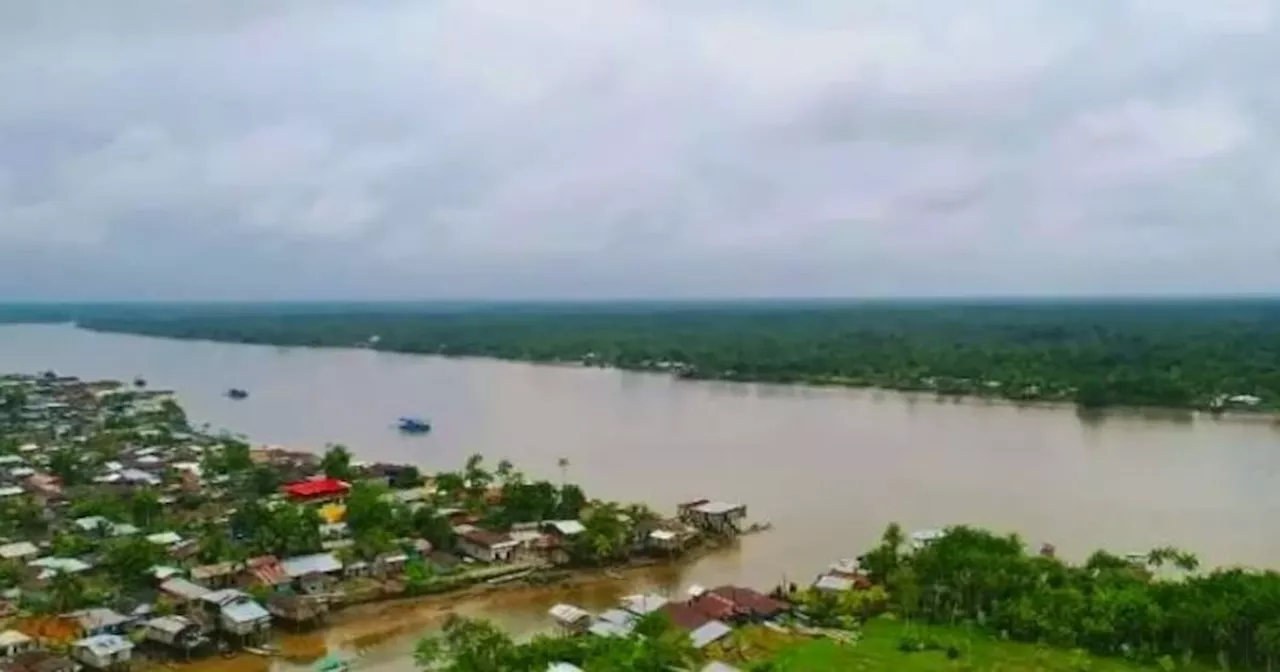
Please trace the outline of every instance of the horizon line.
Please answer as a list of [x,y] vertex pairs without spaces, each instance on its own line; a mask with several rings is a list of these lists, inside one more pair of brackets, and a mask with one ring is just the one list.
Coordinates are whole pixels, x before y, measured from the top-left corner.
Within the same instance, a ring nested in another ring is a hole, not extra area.
[[1280,300],[1280,293],[1231,293],[1187,294],[1053,294],[1031,295],[1027,294],[879,296],[691,297],[664,298],[660,297],[616,297],[462,298],[303,298],[244,299],[224,298],[160,299],[139,298],[119,299],[82,299],[0,300],[0,307],[95,306],[252,305],[482,305],[697,304],[807,303],[812,304],[905,303],[1039,303],[1065,302],[1084,303],[1219,301],[1263,301]]

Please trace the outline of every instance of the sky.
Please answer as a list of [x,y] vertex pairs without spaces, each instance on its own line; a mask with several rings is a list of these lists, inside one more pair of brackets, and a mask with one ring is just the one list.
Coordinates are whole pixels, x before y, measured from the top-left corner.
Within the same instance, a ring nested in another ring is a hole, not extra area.
[[0,300],[425,299],[993,296],[1278,293],[1280,284],[1280,0],[537,0],[273,0],[0,0]]

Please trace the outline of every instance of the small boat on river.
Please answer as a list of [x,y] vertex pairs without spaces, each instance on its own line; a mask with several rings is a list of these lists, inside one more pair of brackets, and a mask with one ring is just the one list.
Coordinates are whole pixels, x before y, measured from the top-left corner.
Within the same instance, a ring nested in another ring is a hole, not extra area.
[[401,432],[412,434],[424,434],[431,431],[431,424],[427,421],[419,418],[409,417],[401,417],[398,422],[398,427]]
[[242,400],[248,398],[248,391],[238,388],[231,388],[226,392],[226,396],[234,400]]

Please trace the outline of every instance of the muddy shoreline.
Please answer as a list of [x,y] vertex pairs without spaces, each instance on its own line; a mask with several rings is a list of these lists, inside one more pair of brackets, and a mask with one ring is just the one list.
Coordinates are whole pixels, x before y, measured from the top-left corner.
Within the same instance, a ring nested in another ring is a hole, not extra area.
[[[706,556],[736,551],[736,544],[699,549],[679,558],[601,568],[562,570],[564,574],[545,584],[522,582],[491,584],[481,583],[438,594],[375,600],[352,605],[332,613],[322,626],[300,631],[277,628],[271,643],[279,653],[270,657],[241,651],[232,657],[209,657],[190,661],[170,660],[148,660],[141,669],[183,672],[264,672],[268,670],[310,669],[317,660],[332,654],[351,661],[354,666],[397,664],[409,665],[413,643],[422,635],[439,626],[452,615],[499,617],[503,611],[513,609],[525,612],[539,608],[544,609],[557,602],[569,602],[595,608],[611,607],[619,597],[640,590],[674,591],[678,588],[682,569]],[[518,637],[536,634],[536,630],[515,632]],[[548,617],[544,626],[549,630],[552,624]]]

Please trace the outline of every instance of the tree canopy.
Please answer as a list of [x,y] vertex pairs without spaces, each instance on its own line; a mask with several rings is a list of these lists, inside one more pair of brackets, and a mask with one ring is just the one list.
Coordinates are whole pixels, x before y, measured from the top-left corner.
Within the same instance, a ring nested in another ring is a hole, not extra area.
[[1271,664],[1280,652],[1275,646],[1280,622],[1280,573],[1232,568],[1192,574],[1199,564],[1194,555],[1174,548],[1159,548],[1140,558],[1122,558],[1100,550],[1076,566],[1050,556],[1029,554],[1017,535],[1001,536],[968,527],[952,527],[945,536],[912,553],[905,550],[897,526],[887,530],[882,543],[861,558],[873,578],[888,587],[893,607],[903,616],[942,624],[973,623],[1015,639],[1083,649],[1102,655],[1154,661],[1166,656],[1176,660],[1192,658],[1249,669]]
[[1217,301],[1001,302],[971,303],[942,302],[610,304],[436,308],[358,306],[321,310],[240,307],[233,309],[174,308],[91,314],[79,320],[86,328],[161,336],[284,345],[344,346],[366,342],[370,333],[380,334],[378,349],[416,353],[483,356],[534,361],[568,361],[621,368],[662,370],[693,378],[848,385],[1034,400],[1071,401],[1088,408],[1120,405],[1208,408],[1230,407],[1234,398],[1244,407],[1280,409],[1280,303],[1273,301]]
[[666,672],[689,668],[698,658],[686,632],[676,629],[662,613],[656,613],[641,618],[630,635],[623,637],[586,637],[568,638],[540,635],[525,643],[518,643],[490,622],[454,616],[448,619],[440,632],[419,640],[415,650],[415,660],[422,669],[443,672],[543,671],[556,662],[570,663],[588,670],[626,670],[632,672]]

